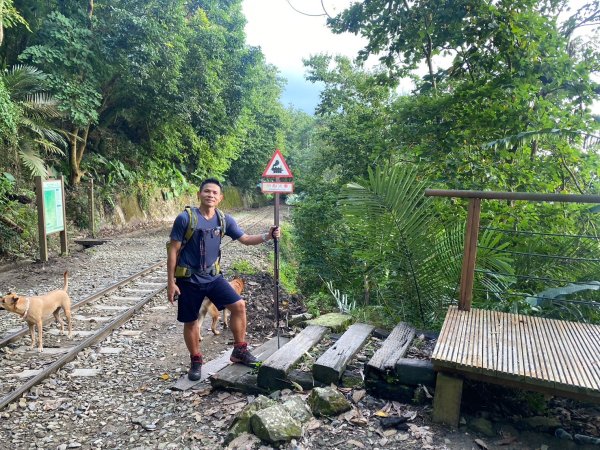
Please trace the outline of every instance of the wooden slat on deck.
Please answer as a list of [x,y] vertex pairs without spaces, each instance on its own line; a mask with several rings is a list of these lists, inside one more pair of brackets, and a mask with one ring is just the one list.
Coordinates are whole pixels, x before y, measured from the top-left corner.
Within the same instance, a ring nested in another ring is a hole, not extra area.
[[449,310],[432,356],[435,369],[496,378],[527,385],[577,394],[592,394],[594,398],[600,398],[600,326],[493,311],[474,309],[464,312],[453,306]]

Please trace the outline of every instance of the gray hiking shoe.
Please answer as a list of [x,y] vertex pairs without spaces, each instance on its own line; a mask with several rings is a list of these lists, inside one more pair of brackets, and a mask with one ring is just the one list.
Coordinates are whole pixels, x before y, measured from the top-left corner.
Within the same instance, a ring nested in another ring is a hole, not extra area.
[[243,364],[249,367],[258,367],[262,362],[251,354],[247,347],[247,343],[243,342],[245,343],[235,344],[230,357],[230,361]]

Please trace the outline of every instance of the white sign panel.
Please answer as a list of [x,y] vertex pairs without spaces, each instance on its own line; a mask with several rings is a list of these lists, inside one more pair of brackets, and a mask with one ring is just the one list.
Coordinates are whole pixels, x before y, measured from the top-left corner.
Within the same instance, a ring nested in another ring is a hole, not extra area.
[[262,182],[262,193],[293,193],[294,186],[294,182]]
[[50,234],[64,230],[63,202],[64,200],[62,194],[62,184],[61,180],[43,181],[43,200],[45,219],[46,234]]
[[261,177],[268,178],[293,178],[293,175],[283,156],[280,151],[281,150],[276,150]]

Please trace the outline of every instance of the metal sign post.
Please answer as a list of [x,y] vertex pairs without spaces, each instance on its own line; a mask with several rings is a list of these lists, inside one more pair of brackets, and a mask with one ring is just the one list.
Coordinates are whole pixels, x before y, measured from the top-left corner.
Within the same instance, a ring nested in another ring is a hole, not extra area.
[[[279,228],[279,211],[280,193],[293,193],[293,183],[289,182],[281,182],[280,178],[293,178],[293,175],[280,151],[276,150],[262,176],[266,178],[275,178],[277,182],[262,182],[262,193],[275,193],[274,214],[274,225]],[[280,325],[279,302],[279,243],[277,238],[274,238],[274,298],[275,318],[277,334],[277,346],[280,347]]]
[[[275,317],[277,333],[277,342],[278,350],[280,347],[280,328],[279,305],[279,243],[277,238],[274,238],[274,276],[275,282],[274,291],[275,289],[274,295],[275,299],[274,303],[275,307]],[[279,200],[280,194],[275,192],[274,217],[274,225],[278,227],[279,225]]]

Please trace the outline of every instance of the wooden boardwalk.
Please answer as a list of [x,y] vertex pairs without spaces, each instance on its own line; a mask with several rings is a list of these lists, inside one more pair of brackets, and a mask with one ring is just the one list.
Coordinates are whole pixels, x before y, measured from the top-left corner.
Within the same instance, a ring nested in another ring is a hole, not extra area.
[[586,400],[600,401],[600,326],[594,325],[476,309],[462,311],[455,307],[450,307],[432,357],[433,366],[438,372],[456,373],[472,378]]

